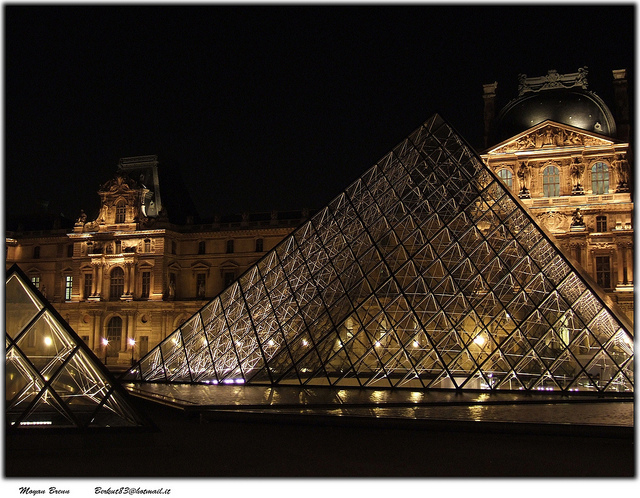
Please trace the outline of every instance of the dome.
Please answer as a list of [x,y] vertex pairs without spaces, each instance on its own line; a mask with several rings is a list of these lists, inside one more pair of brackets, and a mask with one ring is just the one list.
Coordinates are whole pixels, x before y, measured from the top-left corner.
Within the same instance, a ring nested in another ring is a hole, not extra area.
[[616,126],[611,112],[602,99],[592,92],[579,88],[563,88],[534,92],[528,92],[508,104],[502,110],[496,120],[495,133],[495,144],[532,127],[546,120],[550,120],[599,134],[612,137],[616,135]]

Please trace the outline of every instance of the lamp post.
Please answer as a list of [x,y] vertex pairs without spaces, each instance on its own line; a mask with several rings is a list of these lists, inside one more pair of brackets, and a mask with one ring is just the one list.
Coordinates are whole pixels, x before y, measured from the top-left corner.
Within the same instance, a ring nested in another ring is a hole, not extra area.
[[104,347],[105,353],[105,362],[104,360],[105,366],[107,363],[107,347],[109,342],[106,338],[102,338],[102,343]]
[[134,347],[136,343],[136,342],[133,338],[129,338],[129,340],[128,341],[131,348],[131,365],[135,364],[134,363]]

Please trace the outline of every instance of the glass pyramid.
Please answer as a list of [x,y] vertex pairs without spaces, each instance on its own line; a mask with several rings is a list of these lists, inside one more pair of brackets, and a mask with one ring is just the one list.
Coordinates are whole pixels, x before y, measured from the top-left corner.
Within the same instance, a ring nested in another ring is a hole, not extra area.
[[614,308],[592,280],[563,256],[549,235],[537,225],[527,211],[452,128],[437,115],[420,127],[316,215],[297,229],[243,275],[139,361],[127,374],[128,380],[183,383],[274,384],[511,390],[534,390],[620,392],[633,392],[633,338],[631,322]]
[[110,427],[142,427],[151,425],[130,403],[129,396],[77,335],[38,291],[19,268],[14,265],[7,274],[5,303],[6,351],[6,424],[9,429],[32,427],[71,428],[88,429]]

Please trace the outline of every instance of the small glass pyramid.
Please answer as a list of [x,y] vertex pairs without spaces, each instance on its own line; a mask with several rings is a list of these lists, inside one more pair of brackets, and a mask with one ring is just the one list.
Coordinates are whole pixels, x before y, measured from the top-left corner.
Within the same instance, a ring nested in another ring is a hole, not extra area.
[[31,427],[39,427],[88,429],[110,427],[140,427],[152,425],[130,404],[129,396],[83,342],[32,284],[20,269],[15,265],[7,272],[6,287],[6,343],[6,423],[9,430]]
[[613,307],[591,279],[564,257],[549,235],[538,226],[527,211],[452,128],[436,114],[311,219],[302,225],[237,280],[145,356],[127,374],[129,380],[184,383],[273,384],[510,390],[633,392],[633,338],[631,322]]

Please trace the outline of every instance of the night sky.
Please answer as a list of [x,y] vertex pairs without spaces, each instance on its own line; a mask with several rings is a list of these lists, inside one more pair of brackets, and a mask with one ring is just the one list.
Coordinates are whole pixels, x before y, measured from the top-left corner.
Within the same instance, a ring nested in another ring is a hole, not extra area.
[[7,220],[44,209],[75,219],[81,208],[94,217],[99,207],[98,187],[114,175],[120,157],[158,154],[162,196],[175,195],[167,179],[181,176],[202,218],[231,213],[321,208],[436,111],[471,143],[481,150],[483,126],[482,84],[497,81],[502,105],[516,95],[517,75],[544,76],[550,68],[566,74],[588,65],[590,88],[610,103],[612,69],[633,68],[635,41],[635,7],[610,4],[602,8],[591,4],[560,7],[545,3],[529,7],[429,5],[387,6],[226,6],[216,5],[135,7],[115,6],[4,6],[5,207]]

